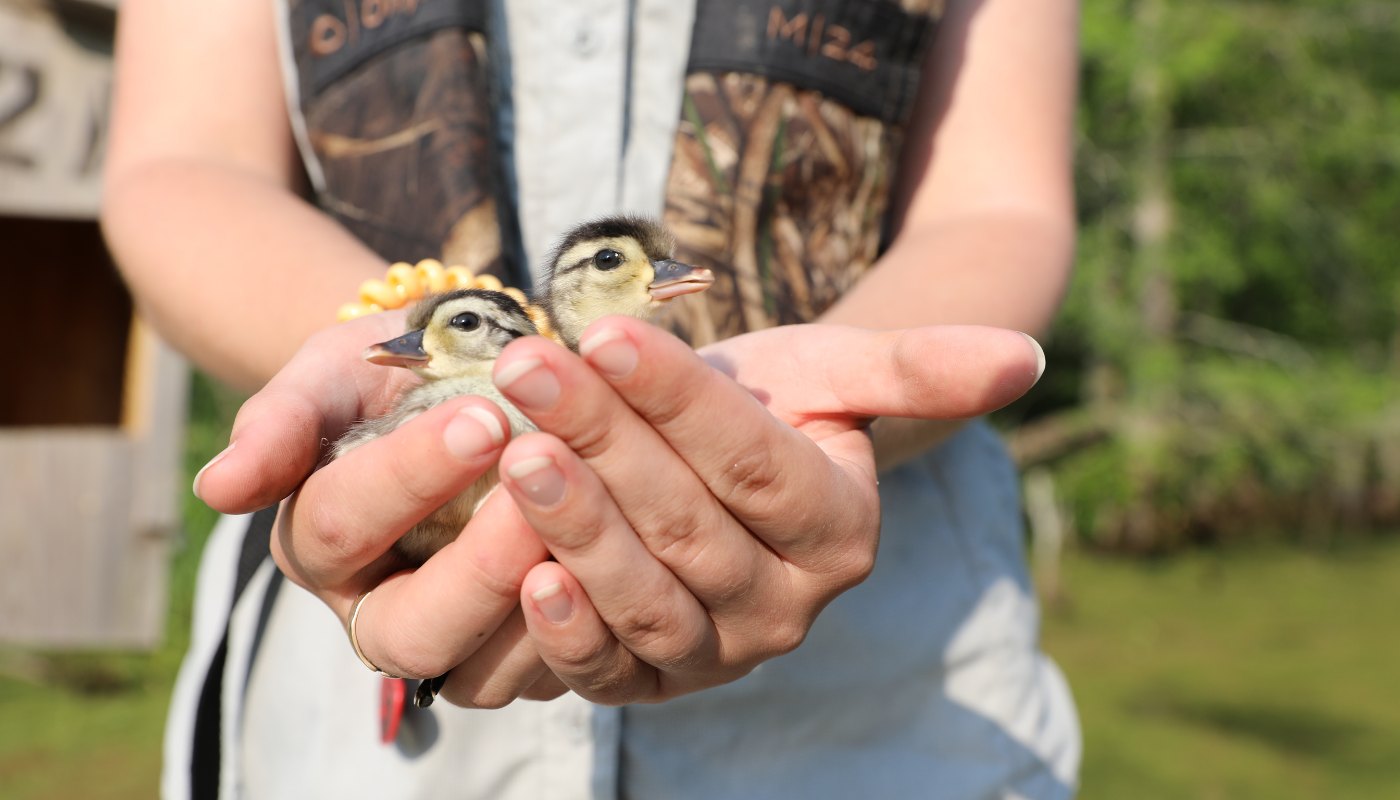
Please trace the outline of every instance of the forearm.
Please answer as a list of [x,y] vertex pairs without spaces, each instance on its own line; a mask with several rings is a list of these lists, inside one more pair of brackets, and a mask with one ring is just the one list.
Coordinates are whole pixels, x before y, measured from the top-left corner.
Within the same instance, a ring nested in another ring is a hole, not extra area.
[[109,244],[146,317],[198,365],[236,386],[252,391],[272,376],[313,331],[334,323],[337,305],[353,298],[360,281],[383,273],[384,262],[331,220],[276,182],[234,167],[171,158],[150,160],[109,175],[102,220]]
[[274,3],[221,0],[181,3],[164,0],[124,0],[118,26],[112,122],[104,170],[103,228],[110,247],[143,312],[165,336],[201,366],[242,389],[255,389],[272,376],[310,333],[333,322],[336,304],[351,298],[360,280],[383,272],[380,260],[296,194],[300,162],[293,144],[277,44]]
[[1012,210],[991,210],[933,223],[899,238],[873,269],[820,319],[824,322],[887,329],[943,324],[976,324],[1010,328],[1038,336],[1047,332],[1066,286],[1073,247],[1073,221],[1051,215]]
[[[1068,280],[1074,242],[1071,137],[1077,67],[1077,1],[1067,0],[951,0],[925,67],[923,92],[910,122],[892,210],[897,232],[891,247],[874,269],[825,316],[823,321],[882,328],[959,323],[1009,327],[1038,337],[1047,332]],[[880,467],[884,470],[932,446],[956,430],[957,424],[883,420],[875,428]]]

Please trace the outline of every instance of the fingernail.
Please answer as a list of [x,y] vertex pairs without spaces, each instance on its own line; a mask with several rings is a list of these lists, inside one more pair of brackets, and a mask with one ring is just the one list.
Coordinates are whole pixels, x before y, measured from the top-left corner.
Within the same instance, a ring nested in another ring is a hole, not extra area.
[[232,442],[222,451],[215,456],[205,465],[198,471],[192,483],[192,491],[197,498],[203,499],[200,489],[201,478],[209,468],[215,465],[234,449],[236,442]]
[[622,331],[616,328],[609,328],[581,342],[579,351],[581,356],[598,370],[610,378],[619,379],[624,378],[634,370],[638,362],[638,354],[636,348]]
[[542,615],[550,622],[557,625],[565,623],[571,618],[573,611],[573,604],[569,595],[564,589],[562,583],[555,582],[532,593],[531,597]]
[[564,476],[552,459],[547,456],[539,456],[525,459],[510,466],[506,469],[507,474],[530,500],[536,504],[545,507],[552,506],[561,500],[565,490]]
[[1036,339],[1023,332],[1021,334],[1030,344],[1036,353],[1037,359],[1037,365],[1033,384],[1038,381],[1045,371],[1046,365],[1046,358],[1043,349]]
[[519,405],[531,408],[546,408],[554,403],[559,397],[560,387],[558,380],[540,359],[526,358],[514,362],[500,369],[495,375],[494,382],[499,389]]
[[444,446],[452,456],[463,461],[476,458],[503,444],[505,436],[504,431],[498,420],[486,410],[473,406],[469,406],[460,410],[457,415],[445,428],[443,434]]

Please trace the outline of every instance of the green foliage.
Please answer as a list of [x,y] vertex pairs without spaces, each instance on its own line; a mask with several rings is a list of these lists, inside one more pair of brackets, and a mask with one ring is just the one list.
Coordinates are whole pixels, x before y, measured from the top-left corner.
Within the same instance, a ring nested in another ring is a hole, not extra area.
[[1395,333],[1400,228],[1393,223],[1400,204],[1400,87],[1393,53],[1400,42],[1400,10],[1389,4],[1293,0],[1289,2],[1165,2],[1159,25],[1148,31],[1134,21],[1135,2],[1091,0],[1084,6],[1084,59],[1080,121],[1080,208],[1086,247],[1082,264],[1089,280],[1100,281],[1097,271],[1124,269],[1133,246],[1129,228],[1139,186],[1140,148],[1148,119],[1134,86],[1151,69],[1160,70],[1170,111],[1165,121],[1174,215],[1169,241],[1175,290],[1182,306],[1297,336],[1309,344],[1343,347],[1355,339],[1390,339]]
[[1283,534],[1319,536],[1340,525],[1350,528],[1400,518],[1400,473],[1395,459],[1400,443],[1400,382],[1387,375],[1369,374],[1342,360],[1292,369],[1241,359],[1198,353],[1178,371],[1170,391],[1152,390],[1147,401],[1118,408],[1103,441],[1074,451],[1054,462],[1059,486],[1077,530],[1096,545],[1156,550],[1192,539],[1236,536],[1264,526]]
[[[1027,426],[1053,424],[1057,415],[1088,412],[1102,419],[1107,435],[1050,461],[1080,532],[1099,542],[1158,548],[1200,534],[1227,535],[1288,507],[1323,520],[1382,521],[1394,516],[1380,476],[1398,435],[1386,397],[1396,397],[1400,306],[1400,68],[1400,4],[1355,0],[1179,0],[1088,0],[1084,5],[1078,159],[1080,242],[1077,272],[1049,353],[1055,375],[1019,413]],[[1151,225],[1154,200],[1171,210],[1164,225]]]

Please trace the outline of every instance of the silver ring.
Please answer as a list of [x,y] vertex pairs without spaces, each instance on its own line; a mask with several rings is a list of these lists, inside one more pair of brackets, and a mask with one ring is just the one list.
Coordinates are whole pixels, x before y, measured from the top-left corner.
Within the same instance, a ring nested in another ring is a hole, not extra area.
[[399,676],[392,675],[383,671],[370,661],[364,653],[357,639],[356,623],[362,606],[373,590],[369,590],[360,594],[353,604],[347,625],[347,633],[354,652],[363,665],[372,672],[386,678],[398,678]]

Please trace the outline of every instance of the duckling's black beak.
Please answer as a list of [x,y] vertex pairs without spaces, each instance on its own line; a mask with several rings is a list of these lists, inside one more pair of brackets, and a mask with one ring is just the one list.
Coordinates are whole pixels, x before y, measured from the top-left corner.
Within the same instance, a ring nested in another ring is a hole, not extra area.
[[710,269],[690,265],[670,259],[652,261],[655,274],[653,281],[648,285],[648,292],[654,300],[664,301],[680,296],[705,290],[715,281],[714,276]]
[[423,345],[424,330],[417,330],[391,340],[373,345],[366,349],[363,356],[366,360],[377,365],[396,366],[410,368],[428,363],[429,357],[424,350]]

